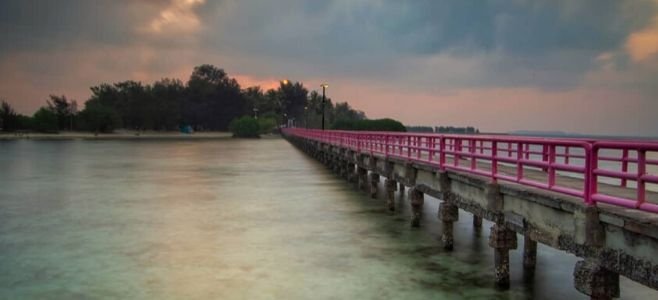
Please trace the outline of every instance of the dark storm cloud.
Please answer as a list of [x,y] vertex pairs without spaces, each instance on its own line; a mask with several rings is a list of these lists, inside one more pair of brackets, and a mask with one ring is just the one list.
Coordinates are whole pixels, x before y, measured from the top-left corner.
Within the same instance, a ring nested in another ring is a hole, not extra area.
[[[149,10],[149,6],[157,6],[161,1],[147,1],[138,5],[132,4],[128,1],[99,1],[77,0],[55,1],[23,0],[5,0],[0,5],[0,25],[2,29],[4,41],[0,47],[1,51],[48,51],[54,48],[69,47],[74,44],[82,43],[99,44],[127,44],[134,41],[134,25],[144,16],[148,16],[154,12]],[[141,7],[140,12],[130,10],[136,7]]]
[[440,1],[433,0],[415,1],[316,1],[306,2],[293,0],[285,1],[234,1],[229,12],[213,22],[203,39],[207,48],[227,52],[237,52],[310,69],[321,66],[324,71],[340,75],[348,70],[362,76],[391,76],[385,70],[394,71],[405,68],[400,59],[444,55],[459,59],[482,59],[484,73],[472,77],[465,85],[541,86],[547,88],[563,88],[577,84],[584,74],[596,67],[595,60],[600,53],[620,50],[631,33],[648,25],[657,11],[654,2],[646,0],[528,1]]
[[[451,49],[474,51],[488,51],[499,50],[515,55],[539,55],[557,50],[588,50],[603,51],[616,48],[624,42],[629,33],[647,25],[654,15],[655,7],[651,1],[588,0],[572,1],[541,0],[537,1],[433,1],[429,0],[409,2],[392,1],[388,0],[385,19],[396,19],[391,27],[389,38],[402,37],[409,50],[421,53],[434,53]],[[396,11],[406,12],[396,15]]]

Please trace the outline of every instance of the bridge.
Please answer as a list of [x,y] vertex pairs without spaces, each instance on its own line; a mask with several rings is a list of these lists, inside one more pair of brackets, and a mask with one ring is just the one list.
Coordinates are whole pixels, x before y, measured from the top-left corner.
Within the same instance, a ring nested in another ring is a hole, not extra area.
[[536,264],[538,242],[575,255],[581,259],[574,268],[574,287],[594,299],[610,299],[619,296],[619,275],[623,276],[654,289],[658,288],[658,164],[658,142],[631,140],[598,140],[571,138],[544,138],[495,135],[449,135],[382,132],[327,131],[286,127],[282,133],[289,142],[325,164],[338,174],[376,198],[380,177],[385,177],[384,184],[387,208],[393,212],[396,190],[403,196],[409,187],[408,198],[412,209],[411,226],[420,226],[425,194],[440,199],[438,217],[441,221],[441,240],[446,251],[454,249],[453,224],[459,218],[459,208],[473,215],[473,227],[482,227],[482,218],[491,221],[489,244],[494,253],[495,281],[499,288],[509,288],[509,251],[517,248],[517,234],[523,235],[524,273],[532,274]]

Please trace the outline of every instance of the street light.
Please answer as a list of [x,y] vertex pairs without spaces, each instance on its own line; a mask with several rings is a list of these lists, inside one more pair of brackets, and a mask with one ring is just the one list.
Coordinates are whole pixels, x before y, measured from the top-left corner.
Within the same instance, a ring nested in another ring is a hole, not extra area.
[[308,106],[306,106],[304,107],[305,117],[305,126],[307,130],[308,128]]
[[325,128],[325,96],[326,88],[328,88],[328,84],[324,83],[322,83],[321,85],[323,92],[322,97],[322,130],[326,129]]

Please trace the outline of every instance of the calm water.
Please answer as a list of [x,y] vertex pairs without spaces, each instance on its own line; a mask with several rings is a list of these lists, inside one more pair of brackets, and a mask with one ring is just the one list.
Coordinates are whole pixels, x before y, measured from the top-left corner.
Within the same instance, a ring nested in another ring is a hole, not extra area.
[[[281,139],[244,141],[0,141],[0,299],[76,299],[99,298],[150,299],[521,299],[585,299],[573,288],[572,273],[576,258],[540,245],[537,272],[533,281],[524,282],[521,265],[521,250],[512,251],[512,290],[503,292],[493,289],[493,256],[487,242],[489,223],[485,222],[482,232],[472,231],[470,215],[462,213],[456,227],[455,253],[443,252],[439,242],[440,225],[436,218],[438,201],[426,198],[423,229],[411,229],[408,224],[408,201],[398,198],[399,212],[391,216],[384,209],[384,199],[371,200]],[[655,292],[622,278],[622,296],[626,299],[658,299]]]

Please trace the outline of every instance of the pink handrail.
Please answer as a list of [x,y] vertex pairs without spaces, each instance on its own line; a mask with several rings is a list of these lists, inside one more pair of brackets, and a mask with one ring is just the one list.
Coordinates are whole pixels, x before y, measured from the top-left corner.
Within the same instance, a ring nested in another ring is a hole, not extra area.
[[[358,152],[380,155],[425,163],[436,166],[439,170],[453,170],[488,177],[494,182],[500,180],[552,191],[580,198],[588,205],[594,205],[598,202],[656,213],[658,213],[658,205],[647,201],[646,184],[658,184],[658,176],[647,173],[647,165],[658,165],[658,160],[647,159],[646,152],[658,152],[658,141],[619,140],[599,141],[588,139],[566,138],[546,138],[499,135],[464,135],[391,132],[377,132],[322,130],[295,128],[286,128],[282,131],[287,135],[292,135],[354,150]],[[635,197],[606,194],[599,190],[599,177],[604,177],[620,181],[621,188],[627,188],[628,181],[636,182]],[[559,174],[572,174],[584,180],[581,188],[575,188],[560,182]],[[620,163],[620,170],[611,170],[601,167],[601,163]],[[629,171],[629,163],[636,166],[634,172]],[[602,152],[616,152],[613,154],[600,155]],[[543,172],[526,172],[532,170]]]

